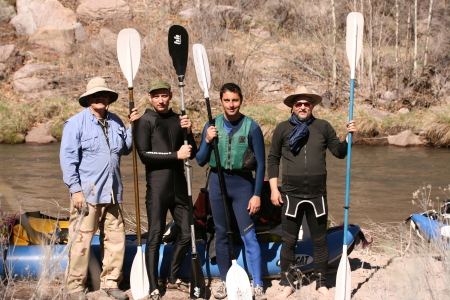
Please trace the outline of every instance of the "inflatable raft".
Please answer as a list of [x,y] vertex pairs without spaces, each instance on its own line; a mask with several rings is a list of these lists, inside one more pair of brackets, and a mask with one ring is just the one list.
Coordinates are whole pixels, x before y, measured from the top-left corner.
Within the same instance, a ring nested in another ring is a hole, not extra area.
[[[51,246],[45,245],[11,246],[0,249],[3,258],[0,262],[0,277],[7,274],[13,278],[20,277],[39,277],[47,272],[58,273],[63,273],[67,264],[67,250],[65,244],[56,244]],[[260,243],[261,248],[264,277],[279,277],[280,270],[279,263],[281,242],[270,242],[268,243]],[[298,241],[296,249],[296,257],[297,265],[303,273],[311,272],[313,268],[313,246],[310,238]],[[327,241],[329,249],[329,264],[338,259],[342,256],[343,232],[342,226],[328,228]],[[208,254],[205,243],[201,243],[197,245],[198,256],[201,261],[204,274],[209,277],[219,277],[219,272],[217,264],[207,258]],[[133,240],[135,236],[127,236],[128,243],[126,247],[125,258],[123,270],[124,279],[129,279],[132,264],[137,247]],[[173,245],[161,245],[159,265],[160,277],[167,277]],[[349,225],[347,237],[348,252],[352,251],[355,244],[357,244],[362,233],[357,225]],[[100,265],[100,245],[97,237],[93,241],[91,248],[91,265],[96,264]],[[244,256],[243,246],[235,245],[235,252],[238,264],[250,274],[248,264]],[[190,278],[190,255],[188,254],[180,270],[180,278]]]
[[424,213],[415,214],[411,215],[410,219],[411,223],[410,222],[411,226],[415,231],[419,237],[425,240],[434,242],[447,248],[450,248],[450,214],[434,212],[422,212]]

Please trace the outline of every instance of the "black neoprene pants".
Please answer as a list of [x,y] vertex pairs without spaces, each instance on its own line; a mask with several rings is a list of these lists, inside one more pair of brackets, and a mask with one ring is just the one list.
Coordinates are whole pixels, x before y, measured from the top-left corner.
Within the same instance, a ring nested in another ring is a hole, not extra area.
[[146,262],[145,260],[150,286],[150,293],[158,288],[158,274],[159,252],[160,246],[165,228],[167,211],[170,211],[175,223],[180,227],[180,232],[177,238],[173,249],[169,274],[169,282],[174,283],[178,277],[177,274],[189,249],[190,241],[189,211],[186,179],[183,172],[167,169],[151,171],[147,173],[147,182],[146,203],[149,231],[145,252]]
[[328,250],[326,234],[327,228],[327,214],[319,217],[316,217],[313,205],[309,203],[304,202],[299,205],[296,217],[294,218],[285,215],[287,206],[285,202],[282,208],[282,245],[280,257],[281,277],[280,285],[289,286],[293,284],[294,280],[294,268],[290,267],[295,265],[295,249],[297,242],[298,236],[304,213],[306,216],[314,248],[314,271],[316,278],[316,289],[326,285],[326,275],[328,260]]

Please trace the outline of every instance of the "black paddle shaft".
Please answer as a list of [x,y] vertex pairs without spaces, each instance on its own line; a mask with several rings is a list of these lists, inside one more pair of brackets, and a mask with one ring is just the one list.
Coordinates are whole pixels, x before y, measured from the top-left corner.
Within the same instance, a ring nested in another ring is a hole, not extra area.
[[[223,175],[218,148],[217,141],[217,137],[213,139],[213,147],[217,168],[219,182],[222,199],[227,226],[227,233],[229,242],[230,254],[233,260],[235,258],[234,254],[233,237],[233,233],[231,229],[230,217],[228,208],[227,199],[227,192],[225,182]],[[209,97],[205,98],[208,115],[210,125],[215,126],[214,121],[212,117],[210,102]]]
[[[181,107],[181,115],[186,115],[184,96],[184,80],[188,58],[189,42],[189,37],[185,28],[179,25],[174,25],[170,27],[168,35],[168,43],[169,53],[172,58],[173,64],[174,67],[178,76],[182,109]],[[201,267],[201,263],[198,257],[195,242],[195,232],[193,216],[192,192],[191,175],[190,177],[191,166],[188,159],[184,160],[186,173],[188,194],[189,218],[189,223],[191,230],[191,240],[192,244],[191,259],[191,275],[190,298],[196,299],[199,298],[205,298],[206,294],[206,289],[204,275]],[[183,133],[184,145],[188,145],[188,139],[187,128],[183,128]]]
[[[184,162],[185,166],[187,182],[188,190],[189,214],[189,224],[191,228],[192,250],[191,255],[197,255],[197,252],[195,242],[195,235],[194,226],[192,202],[192,186],[190,174],[191,166],[188,158]],[[184,75],[179,75],[178,77],[179,81],[179,85],[181,98],[181,105],[182,103],[181,114],[182,116],[186,115],[185,107],[184,94],[184,85],[183,81],[184,79]],[[184,145],[188,145],[188,139],[187,128],[183,128]]]

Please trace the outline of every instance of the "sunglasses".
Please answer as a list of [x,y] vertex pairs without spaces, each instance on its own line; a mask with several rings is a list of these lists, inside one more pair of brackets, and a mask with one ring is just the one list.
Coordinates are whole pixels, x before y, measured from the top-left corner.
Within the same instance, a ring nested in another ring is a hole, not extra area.
[[101,92],[97,92],[91,95],[92,98],[98,98],[100,97],[105,98],[109,97],[109,92],[105,91],[99,91]]
[[301,107],[302,105],[306,107],[310,107],[311,105],[311,103],[309,102],[295,102],[293,106],[297,108]]

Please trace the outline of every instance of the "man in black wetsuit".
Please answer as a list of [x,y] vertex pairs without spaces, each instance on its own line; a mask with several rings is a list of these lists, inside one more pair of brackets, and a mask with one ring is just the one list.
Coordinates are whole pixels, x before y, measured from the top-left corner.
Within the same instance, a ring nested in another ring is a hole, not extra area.
[[[182,116],[173,112],[169,105],[172,98],[171,87],[167,82],[157,78],[149,84],[149,92],[148,96],[154,110],[148,109],[136,125],[135,140],[136,148],[140,158],[146,168],[146,204],[148,220],[148,237],[145,251],[146,265],[150,286],[150,300],[160,300],[161,298],[158,288],[158,273],[159,249],[164,231],[167,211],[170,210],[172,216],[180,231],[175,244],[172,255],[167,287],[174,288],[189,292],[189,288],[187,284],[178,279],[177,273],[185,257],[190,245],[190,234],[188,196],[183,160],[192,159],[196,156],[197,148],[191,130],[191,122],[187,116]],[[184,145],[183,130],[187,129],[189,145]]]
[[[337,137],[334,129],[327,121],[315,118],[312,114],[313,108],[322,101],[321,97],[309,91],[304,87],[300,87],[295,93],[284,100],[284,104],[292,108],[292,114],[289,119],[278,124],[274,132],[271,146],[267,161],[272,203],[277,206],[282,205],[282,247],[280,255],[281,278],[280,285],[284,286],[284,290],[275,299],[286,299],[293,291],[293,267],[295,263],[295,249],[302,220],[305,213],[312,239],[314,248],[314,268],[316,279],[316,288],[319,293],[329,297],[331,294],[326,286],[326,272],[328,261],[328,249],[326,237],[328,208],[327,203],[326,180],[327,175],[325,158],[327,148],[336,157],[342,159],[347,156],[347,141],[341,142]],[[279,164],[283,160],[281,194],[278,189]],[[357,131],[354,120],[347,123],[347,131],[353,133]]]

